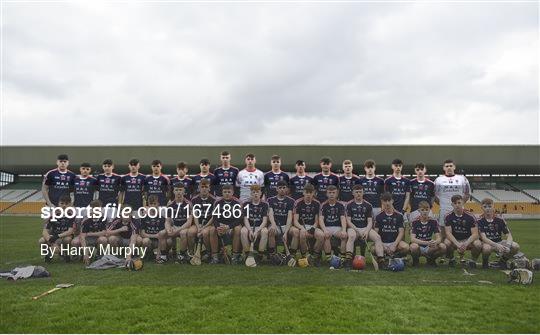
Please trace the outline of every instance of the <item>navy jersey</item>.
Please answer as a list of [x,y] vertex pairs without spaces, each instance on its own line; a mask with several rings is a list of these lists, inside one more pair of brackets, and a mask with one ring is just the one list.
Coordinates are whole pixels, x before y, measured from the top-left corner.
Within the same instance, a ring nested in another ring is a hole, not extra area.
[[272,208],[274,220],[277,225],[282,226],[286,226],[289,210],[291,213],[294,208],[294,204],[295,202],[293,198],[287,196],[281,199],[277,196],[268,199],[268,203],[270,208]]
[[85,177],[84,179],[81,175],[75,177],[74,184],[74,207],[87,207],[94,198],[94,194],[97,188],[97,179],[91,176]]
[[375,219],[375,226],[378,230],[378,234],[379,234],[383,243],[391,243],[395,242],[398,236],[400,228],[404,228],[404,220],[403,215],[399,212],[395,211],[390,215],[383,211],[377,215]]
[[118,234],[119,237],[126,239],[130,239],[133,233],[134,234],[138,234],[139,224],[137,220],[133,219],[124,223],[121,218],[119,219],[115,219],[110,225],[110,229],[113,230],[121,229],[123,227],[127,227],[127,230],[123,231]]
[[423,182],[418,181],[416,178],[410,181],[410,189],[411,193],[410,200],[411,211],[416,211],[420,202],[423,201],[427,201],[431,208],[435,194],[435,184],[430,180],[426,178]]
[[76,175],[72,172],[68,170],[61,172],[57,169],[54,169],[47,172],[44,177],[44,184],[49,186],[48,195],[50,200],[53,205],[58,206],[58,202],[60,198],[65,195],[69,195],[73,190],[74,182]]
[[364,199],[361,203],[357,203],[354,199],[347,204],[346,209],[346,215],[350,218],[353,225],[358,228],[365,228],[368,224],[368,218],[372,218],[372,205]]
[[170,188],[172,192],[176,186],[180,184],[184,184],[184,197],[189,200],[192,196],[193,190],[193,180],[190,178],[186,176],[182,179],[181,179],[177,176],[176,176],[170,179]]
[[282,171],[278,173],[274,173],[272,170],[264,174],[264,179],[265,193],[267,198],[269,198],[277,195],[277,183],[280,181],[285,181],[288,185],[289,181],[289,177],[288,174]]
[[473,215],[465,212],[460,216],[456,215],[454,211],[445,216],[445,226],[451,227],[452,231],[452,235],[459,241],[468,239],[471,235],[471,229],[477,227],[477,222]]
[[200,215],[196,215],[200,225],[204,225],[209,221],[212,216],[212,212],[214,204],[216,200],[212,195],[207,195],[209,196],[203,199],[200,194],[196,196],[191,200],[192,210],[197,209],[201,211]]
[[226,169],[222,167],[216,168],[213,173],[215,177],[215,188],[214,192],[216,196],[221,197],[222,195],[222,187],[225,185],[233,185],[235,189],[234,194],[238,196],[239,194],[238,190],[236,186],[236,181],[239,171],[236,167],[231,166]]
[[297,214],[299,215],[299,223],[302,225],[310,225],[314,226],[317,225],[316,218],[320,211],[320,204],[317,200],[313,199],[310,203],[306,203],[303,198],[296,200],[292,215]]
[[484,216],[478,222],[479,231],[485,233],[486,237],[492,241],[497,243],[501,242],[504,234],[508,234],[509,230],[505,221],[505,220],[499,217],[494,217],[492,221],[488,221]]
[[99,198],[102,202],[104,208],[108,204],[117,204],[118,198],[118,194],[120,187],[120,176],[114,173],[109,176],[104,175],[106,174],[101,174],[97,176],[98,184]]
[[161,231],[165,229],[165,217],[160,217],[152,218],[148,216],[140,219],[140,230],[144,230],[146,234],[157,234]]
[[344,175],[339,177],[339,200],[344,202],[348,202],[352,200],[353,196],[352,192],[353,190],[353,186],[357,184],[360,178],[356,175],[352,175],[352,176],[348,178]]
[[[212,212],[214,223],[219,224],[227,225],[232,228],[233,227],[243,224],[243,214],[242,207],[238,199],[234,198],[227,201],[223,197],[221,199],[215,202]],[[235,208],[240,208],[242,214],[238,216],[234,215],[230,213],[238,212]]]
[[313,178],[310,177],[306,175],[301,177],[297,175],[296,175],[291,178],[289,182],[290,194],[293,199],[297,200],[303,197],[303,192],[305,185],[309,183],[313,184]]
[[74,228],[74,224],[75,220],[74,218],[61,217],[63,218],[57,218],[57,220],[55,221],[48,220],[45,225],[45,229],[47,229],[48,230],[50,234],[60,234],[65,232],[71,228]]
[[164,206],[167,204],[167,200],[169,189],[169,179],[163,174],[157,177],[151,175],[147,176],[144,183],[144,191],[147,195],[147,199],[151,195],[155,195],[158,197],[160,206]]
[[135,177],[129,174],[122,176],[120,180],[120,190],[124,192],[124,204],[129,204],[134,210],[138,210],[139,208],[143,206],[143,198],[144,184],[146,179],[145,175],[138,173]]
[[327,201],[321,205],[320,214],[324,220],[325,227],[341,227],[341,216],[345,216],[345,208],[343,204],[339,201],[333,204],[331,204]]
[[172,203],[170,203],[167,209],[167,214],[172,220],[173,226],[179,227],[185,224],[187,221],[191,211],[192,211],[192,204],[188,200],[184,199],[179,203],[174,200]]
[[251,227],[258,227],[262,224],[264,217],[268,217],[268,211],[269,207],[268,203],[261,201],[257,204],[252,203],[252,201],[249,201],[243,204],[244,211],[243,215],[248,218]]
[[363,198],[368,202],[375,208],[381,208],[381,202],[380,198],[384,190],[384,180],[381,178],[376,176],[372,178],[362,177],[358,182],[358,184],[362,185],[363,191]]
[[385,191],[391,193],[393,198],[393,204],[395,209],[401,213],[403,213],[403,207],[405,203],[406,193],[410,191],[410,180],[404,177],[399,178],[391,177],[387,178],[384,183],[385,187]]
[[199,191],[199,186],[202,179],[206,179],[209,181],[210,185],[210,192],[213,193],[215,188],[216,182],[216,178],[214,174],[210,173],[208,175],[204,176],[203,177],[200,173],[196,175],[195,174],[192,178],[193,184],[193,194],[195,195],[199,194],[200,190]]
[[423,241],[429,241],[433,239],[434,235],[440,232],[438,223],[435,219],[430,219],[426,222],[422,222],[420,218],[412,222],[411,227],[411,234],[415,234],[416,238]]
[[89,233],[100,232],[106,230],[106,221],[103,221],[103,218],[87,218],[82,221],[81,226],[81,232],[84,233]]
[[336,174],[332,173],[328,175],[324,175],[321,173],[317,173],[313,178],[313,183],[317,192],[316,197],[317,200],[322,203],[327,200],[326,192],[328,185],[333,185],[337,187],[339,182],[339,178]]

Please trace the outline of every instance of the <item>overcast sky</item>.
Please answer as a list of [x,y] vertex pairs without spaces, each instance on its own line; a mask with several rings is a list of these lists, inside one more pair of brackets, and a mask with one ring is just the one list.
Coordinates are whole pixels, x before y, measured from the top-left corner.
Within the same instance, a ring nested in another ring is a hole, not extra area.
[[292,4],[230,3],[167,3],[109,4],[90,2],[72,3],[4,3],[3,14],[3,85],[2,144],[86,144],[380,144],[539,144],[539,3],[449,3],[427,4],[397,3],[296,3]]

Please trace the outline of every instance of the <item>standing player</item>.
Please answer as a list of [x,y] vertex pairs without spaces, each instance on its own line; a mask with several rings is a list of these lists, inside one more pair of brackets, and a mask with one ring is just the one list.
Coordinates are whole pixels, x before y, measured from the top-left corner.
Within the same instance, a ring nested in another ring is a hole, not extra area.
[[281,171],[281,158],[277,155],[273,155],[271,158],[271,164],[272,170],[264,174],[264,179],[265,193],[266,199],[273,197],[277,195],[277,186],[278,182],[283,181],[289,184],[289,177],[287,173]]
[[[68,247],[72,241],[73,237],[75,220],[64,216],[53,221],[50,219],[46,219],[42,232],[42,236],[39,240],[39,245],[46,244],[50,247],[55,247],[54,252],[60,251],[61,246]],[[67,195],[63,195],[58,201],[58,205],[64,210],[71,205],[71,198]],[[50,262],[55,254],[51,254],[48,249],[45,257],[45,261]],[[64,258],[68,263],[70,260],[70,256],[65,254]]]
[[[498,267],[505,268],[508,259],[519,251],[519,245],[513,241],[513,237],[504,219],[500,217],[495,216],[494,204],[492,199],[487,198],[482,200],[481,204],[482,204],[483,215],[478,222],[480,237],[483,243],[482,248],[482,264],[485,269],[489,266],[489,257],[492,252],[496,252],[499,257],[499,262]],[[503,240],[504,235],[506,235],[506,239]]]
[[358,182],[363,188],[363,197],[366,201],[372,205],[373,209],[373,217],[375,218],[381,211],[381,196],[384,191],[384,181],[382,178],[375,176],[376,165],[374,160],[368,159],[364,163],[365,176],[361,178]]
[[130,172],[120,178],[120,191],[119,195],[120,203],[125,205],[129,205],[132,209],[136,211],[143,206],[143,190],[146,176],[140,173],[139,172],[140,164],[139,160],[134,158],[129,161],[128,167]]
[[[435,181],[435,202],[439,204],[440,208],[439,217],[439,226],[445,226],[445,216],[454,210],[453,209],[451,198],[455,195],[460,195],[465,203],[469,200],[470,186],[466,177],[462,175],[456,175],[455,172],[456,166],[453,160],[448,159],[443,163],[443,168],[445,175],[437,177]],[[444,240],[446,230],[442,229],[441,233]]]
[[147,248],[149,256],[153,255],[153,250],[157,247],[156,259],[156,263],[161,264],[165,263],[167,260],[168,249],[172,244],[172,239],[168,239],[168,234],[166,228],[166,217],[160,213],[159,206],[159,199],[157,195],[153,194],[148,197],[147,202],[148,204],[147,211],[144,216],[140,220],[140,236],[142,239],[142,246]]
[[402,214],[393,207],[393,195],[387,192],[381,196],[382,211],[375,217],[375,229],[381,238],[385,255],[392,257],[404,257],[409,251],[409,245],[404,240],[404,218]]
[[176,255],[177,259],[180,263],[186,263],[189,259],[188,253],[188,248],[193,249],[194,241],[198,231],[197,226],[192,224],[193,223],[192,210],[192,205],[184,196],[184,185],[180,182],[173,190],[174,198],[167,208],[167,216],[165,224],[168,236],[171,240],[172,244],[172,249],[175,251],[178,237],[180,240],[180,245],[178,254]]
[[474,261],[477,259],[482,249],[482,244],[478,238],[478,229],[476,220],[474,216],[464,210],[464,203],[462,195],[455,195],[450,199],[454,210],[445,216],[445,222],[446,238],[444,242],[447,247],[447,257],[449,260],[449,266],[455,266],[454,252],[456,249],[462,258],[466,250],[471,250],[471,254]]
[[437,221],[433,219],[429,216],[430,210],[430,204],[426,201],[421,201],[418,205],[418,210],[420,214],[411,224],[411,239],[410,250],[413,260],[413,266],[417,266],[419,263],[419,256],[425,256],[427,260],[427,264],[431,266],[436,266],[436,258],[445,254],[446,250],[446,245],[444,244],[440,235],[440,230]]
[[[425,176],[426,172],[426,168],[424,163],[417,163],[415,167],[416,177],[415,179],[411,180],[410,185],[411,194],[410,199],[410,204],[411,210],[409,220],[411,222],[415,220],[420,216],[420,212],[418,208],[420,202],[425,201],[427,202],[431,210],[432,205],[435,194],[435,184]],[[429,213],[431,217],[433,213]]]
[[343,204],[338,201],[338,188],[334,185],[328,185],[326,192],[328,200],[322,204],[319,216],[319,228],[324,234],[325,239],[324,250],[327,256],[329,255],[332,249],[331,240],[333,238],[339,241],[339,246],[334,246],[334,255],[339,257],[342,252],[344,254],[348,235],[347,234],[347,224],[345,216],[345,208]]
[[214,174],[210,173],[210,162],[208,159],[204,158],[200,160],[200,173],[192,177],[193,183],[194,193],[192,194],[196,195],[200,192],[199,187],[200,183],[202,179],[206,179],[210,181],[211,189],[211,193],[213,193],[212,189],[216,183],[216,178]]
[[69,159],[67,154],[60,154],[57,158],[57,168],[49,171],[45,174],[42,185],[42,193],[48,207],[58,206],[60,198],[65,195],[69,196],[73,189],[73,185],[76,175],[67,169],[69,164]]
[[403,162],[399,159],[394,159],[392,162],[393,175],[385,180],[385,192],[389,192],[392,196],[394,200],[393,204],[394,208],[402,214],[405,214],[408,205],[410,200],[410,180],[402,176]]
[[[187,164],[184,162],[177,162],[177,175],[170,179],[170,185],[171,191],[175,187],[180,183],[184,185],[184,193],[185,191],[184,197],[189,200],[192,198],[193,186],[193,180],[187,176],[188,170]],[[170,198],[174,198],[173,194]]]
[[302,160],[297,160],[295,165],[296,169],[296,175],[290,179],[290,194],[292,198],[296,201],[304,196],[303,192],[304,188],[307,184],[313,184],[313,179],[305,173],[306,166],[306,162]]
[[202,235],[206,253],[211,253],[211,257],[210,264],[216,264],[219,262],[218,257],[218,241],[217,232],[214,226],[210,223],[213,207],[216,200],[210,193],[210,182],[206,179],[202,179],[199,185],[200,193],[192,199],[193,219],[195,224],[198,228],[199,233]]
[[[250,187],[251,191],[251,199],[243,204],[243,214],[244,226],[241,230],[241,236],[242,244],[244,247],[244,253],[247,255],[250,250],[250,241],[258,242],[258,250],[260,254],[265,253],[268,243],[269,232],[267,227],[268,221],[268,203],[261,200],[262,192],[260,185],[253,185]],[[275,247],[274,250],[269,250],[270,255],[275,254]]]
[[327,200],[326,190],[329,185],[337,186],[339,182],[339,179],[337,175],[331,172],[332,160],[328,157],[323,157],[320,162],[321,172],[317,174],[313,177],[313,183],[317,192],[316,197],[321,204]]
[[[226,237],[228,241],[225,241],[225,245],[232,238],[232,249],[233,255],[231,260],[233,264],[241,264],[241,258],[242,243],[241,238],[241,231],[243,224],[242,206],[238,200],[233,196],[234,188],[232,185],[224,185],[222,188],[222,198],[215,202],[212,211],[212,218],[210,222],[216,227],[218,236],[222,236]],[[248,245],[244,245],[244,250],[250,246]],[[240,215],[236,215],[236,214],[239,210]]]
[[258,185],[262,187],[264,186],[264,174],[260,170],[255,167],[256,162],[256,158],[254,154],[248,153],[245,157],[245,162],[246,166],[243,170],[239,172],[236,182],[236,186],[240,188],[240,202],[249,201],[251,192],[250,189],[251,185]]
[[344,160],[342,165],[343,169],[343,175],[339,177],[339,200],[345,203],[350,202],[353,198],[353,186],[357,184],[360,178],[357,175],[353,174],[353,165],[351,160]]
[[316,229],[318,225],[320,209],[320,203],[314,199],[315,195],[315,187],[311,184],[306,184],[303,191],[304,196],[296,201],[293,210],[293,224],[295,228],[299,230],[300,251],[304,259],[310,248],[308,248],[308,240],[314,241],[314,245],[312,249],[314,262],[314,265],[318,266],[320,264],[321,252],[324,242],[324,234],[320,229]]
[[118,196],[120,185],[120,179],[121,177],[117,174],[113,173],[114,165],[112,159],[105,159],[102,164],[103,172],[97,176],[99,196],[98,197],[101,202],[104,208],[108,203],[115,206],[118,202]]
[[95,192],[97,188],[97,179],[91,176],[91,165],[88,163],[82,163],[80,169],[80,175],[76,176],[74,180],[74,207],[84,208],[87,207],[94,198]]
[[[227,151],[222,151],[220,156],[221,166],[215,169],[214,172],[215,178],[216,176],[215,194],[218,198],[222,196],[221,190],[223,185],[231,185],[235,186],[237,177],[239,173],[239,169],[231,165],[231,154]],[[238,190],[236,189],[234,194],[238,196]]]
[[148,199],[150,196],[154,195],[158,198],[159,206],[166,206],[168,201],[167,200],[169,189],[169,178],[162,174],[162,164],[160,160],[153,160],[151,166],[152,174],[146,177],[144,184],[144,199]]
[[276,242],[280,237],[284,244],[288,242],[290,234],[291,240],[290,254],[294,257],[298,248],[299,238],[299,229],[290,230],[291,228],[293,216],[293,211],[295,200],[288,196],[287,197],[288,185],[286,181],[282,180],[277,183],[277,195],[268,199],[269,209],[268,217],[269,221],[269,250],[276,249]]

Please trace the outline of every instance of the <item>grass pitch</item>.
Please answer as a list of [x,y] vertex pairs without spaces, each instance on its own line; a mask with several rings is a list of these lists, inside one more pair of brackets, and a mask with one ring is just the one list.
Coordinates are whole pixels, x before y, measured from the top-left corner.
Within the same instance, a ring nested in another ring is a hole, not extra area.
[[[0,269],[10,269],[19,265],[45,265],[51,273],[51,278],[21,280],[15,282],[1,281],[0,333],[65,333],[112,333],[129,332],[171,333],[184,332],[209,333],[386,333],[390,332],[415,333],[540,333],[540,295],[538,282],[526,287],[506,283],[506,276],[498,270],[470,270],[475,276],[465,276],[460,268],[408,268],[402,273],[375,272],[370,268],[362,272],[331,271],[326,267],[305,269],[267,266],[248,268],[243,266],[205,265],[198,267],[169,263],[164,266],[146,262],[142,272],[129,272],[121,269],[103,270],[85,270],[81,263],[66,264],[56,259],[52,264],[44,264],[39,255],[37,243],[41,230],[41,220],[37,218],[2,216],[0,220]],[[509,222],[515,239],[530,258],[540,257],[540,222],[531,220]],[[74,287],[60,291],[33,302],[30,297],[52,288],[59,283],[75,283]],[[478,281],[490,281],[494,284],[483,284]]]

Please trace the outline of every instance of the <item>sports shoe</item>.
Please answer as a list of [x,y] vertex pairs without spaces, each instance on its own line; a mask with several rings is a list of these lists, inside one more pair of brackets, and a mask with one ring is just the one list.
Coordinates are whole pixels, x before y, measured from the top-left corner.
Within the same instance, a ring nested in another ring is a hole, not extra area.
[[448,266],[451,267],[455,267],[456,263],[456,262],[455,258],[452,258],[448,260]]
[[161,257],[157,257],[155,261],[157,264],[164,264],[166,261],[167,260]]
[[209,264],[219,264],[220,262],[218,257],[211,257],[210,262],[209,260]]

